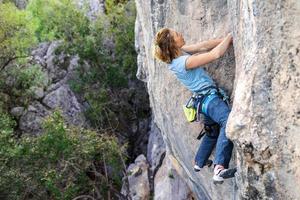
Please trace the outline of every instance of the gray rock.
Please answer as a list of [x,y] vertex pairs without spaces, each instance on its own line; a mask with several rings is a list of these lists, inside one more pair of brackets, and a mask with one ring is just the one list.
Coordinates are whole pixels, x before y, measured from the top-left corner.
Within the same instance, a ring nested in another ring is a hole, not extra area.
[[39,87],[37,88],[35,88],[33,89],[34,93],[33,91],[34,95],[35,100],[36,99],[40,99],[44,97],[44,89]]
[[42,42],[44,43],[40,43],[37,48],[33,50],[31,54],[32,54],[33,59],[35,63],[42,65],[40,66],[44,66],[46,65],[46,61],[45,58],[49,47],[51,43],[47,42]]
[[236,53],[236,72],[233,108],[227,126],[228,136],[235,140],[240,178],[236,180],[240,194],[243,198],[254,199],[300,199],[300,179],[300,152],[299,147],[300,107],[299,103],[300,93],[300,58],[299,54],[300,24],[298,20],[294,20],[300,18],[300,2],[295,0],[283,2],[279,1],[270,2],[262,1],[254,1],[249,4],[234,0],[228,1],[228,8],[233,12],[229,12],[234,40],[234,49]]
[[[70,58],[70,62],[69,62],[66,70],[62,70],[59,72],[61,72],[65,75],[59,76],[63,79],[57,79],[57,81],[53,81],[56,83],[52,83],[46,90],[46,93],[49,93],[57,89],[63,85],[68,83],[69,80],[74,79],[76,78],[75,73],[77,66],[78,68],[78,62],[79,58],[78,56],[74,56]],[[87,63],[85,61],[84,66],[84,67],[88,68],[89,67]]]
[[[299,93],[300,61],[299,52],[300,26],[299,22],[300,12],[300,5],[298,0],[284,1],[240,1],[236,0],[196,1],[191,0],[175,1],[146,1],[136,0],[137,10],[137,19],[141,27],[136,29],[137,40],[137,49],[140,59],[139,64],[141,80],[146,80],[150,99],[150,103],[154,116],[155,122],[163,134],[166,145],[183,170],[183,176],[198,200],[204,197],[210,199],[299,199],[300,154],[299,145],[300,137],[299,133],[300,121]],[[155,33],[162,27],[169,27],[182,32],[188,44],[213,38],[221,38],[229,32],[233,32],[233,45],[223,57],[210,64],[203,66],[218,84],[229,92],[233,102],[232,109],[227,126],[227,134],[233,141],[235,145],[234,159],[230,164],[239,166],[236,180],[228,180],[220,187],[215,187],[210,181],[213,171],[205,169],[196,175],[192,169],[194,158],[199,142],[195,139],[200,130],[200,126],[196,124],[187,124],[180,106],[186,102],[190,94],[167,68],[165,64],[153,59],[152,52],[152,44]]]
[[33,59],[33,64],[40,64],[43,68],[46,74],[44,86],[49,86],[46,88],[39,87],[31,88],[33,92],[35,100],[41,100],[43,104],[36,103],[29,105],[27,112],[21,117],[19,122],[21,131],[26,133],[39,134],[41,131],[41,123],[44,117],[55,109],[60,109],[67,122],[74,125],[83,125],[86,121],[83,112],[83,106],[78,101],[76,97],[67,84],[70,79],[74,78],[75,71],[79,60],[78,56],[69,56],[61,52],[57,54],[56,50],[62,42],[58,41],[48,43],[41,43],[38,48],[32,51]]
[[27,112],[26,114],[22,116],[19,122],[19,128],[23,133],[32,135],[36,135],[41,133],[42,131],[41,124],[42,126],[43,117],[39,116],[37,113],[33,112]]
[[12,108],[10,112],[12,115],[16,117],[20,117],[23,113],[25,109],[24,107],[15,107],[13,108]]
[[[188,44],[204,40],[223,37],[228,33],[230,28],[228,11],[226,1],[222,0],[212,1],[194,1],[190,0],[176,1],[144,1],[136,0],[137,12],[137,24],[141,27],[136,29],[136,41],[140,43],[136,45],[140,57],[139,68],[141,68],[141,79],[147,82],[147,88],[155,124],[157,125],[163,135],[164,141],[171,154],[178,160],[180,166],[183,170],[182,176],[196,196],[196,199],[203,199],[203,197],[210,199],[233,199],[238,194],[235,191],[235,185],[232,180],[226,181],[221,187],[217,187],[207,180],[211,180],[213,171],[205,168],[200,174],[193,171],[194,158],[200,142],[196,139],[201,127],[198,123],[191,124],[187,122],[183,113],[182,106],[187,100],[191,94],[175,77],[165,64],[153,59],[153,41],[155,33],[162,27],[169,27],[182,32]],[[228,91],[232,91],[235,74],[235,66],[233,50],[232,47],[225,56],[213,63],[203,66],[218,84]]]
[[143,44],[143,34],[142,29],[139,18],[138,17],[135,23],[135,48],[138,54],[137,59],[137,63],[138,67],[136,75],[137,78],[142,81],[147,82],[147,80],[146,80],[148,76],[147,72],[146,67],[145,65],[147,64],[146,61],[145,47]]
[[25,9],[27,5],[28,1],[29,0],[15,0],[15,5],[20,9]]
[[24,133],[30,134],[33,135],[39,134],[42,132],[42,128],[41,127],[43,119],[51,113],[41,104],[37,101],[35,101],[29,106],[27,111],[20,117],[19,124],[19,129]]
[[38,111],[37,108],[33,107],[35,106],[29,105],[27,111],[32,112],[37,112]]
[[105,1],[103,0],[76,0],[77,3],[79,8],[82,9],[84,9],[86,12],[86,16],[91,20],[95,20],[99,15],[104,13],[105,9]]
[[57,54],[57,48],[61,45],[61,41],[55,41],[51,43],[50,43],[49,47],[48,47],[46,55],[44,56],[45,64],[44,64],[46,68],[50,82],[53,83],[57,82],[64,78],[67,74],[67,69],[69,65],[69,62],[70,58],[66,55],[62,53]]
[[[168,153],[164,160],[163,164],[159,169],[155,177],[154,186],[155,184],[154,193],[154,200],[191,200],[195,198],[194,194],[192,192],[186,183],[186,181],[181,177],[173,166],[172,164],[172,160],[170,159]],[[205,200],[205,197],[200,198]]]
[[154,122],[152,120],[151,127],[151,128],[148,141],[147,152],[147,159],[151,167],[150,168],[152,175],[162,163],[162,156],[165,154],[166,150],[162,135],[160,131]]
[[148,200],[150,197],[150,189],[148,177],[148,165],[145,156],[141,154],[141,155],[136,158],[135,163],[130,165],[127,170],[128,178],[128,182],[129,186],[125,183],[123,184],[121,193],[130,198],[133,200]]
[[71,90],[68,85],[62,85],[62,86],[46,95],[44,99],[43,98],[43,103],[47,106],[52,109],[61,109],[64,116],[68,122],[74,125],[83,125],[85,122],[85,118],[83,113],[83,109],[82,105],[78,102],[74,94]]

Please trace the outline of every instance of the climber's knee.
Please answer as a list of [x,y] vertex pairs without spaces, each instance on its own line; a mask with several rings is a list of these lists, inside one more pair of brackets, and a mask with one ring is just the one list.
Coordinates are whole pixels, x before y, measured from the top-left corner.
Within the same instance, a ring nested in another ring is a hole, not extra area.
[[215,123],[215,124],[208,125],[204,125],[204,129],[206,133],[207,136],[213,138],[217,138],[219,134],[220,128],[219,124]]
[[205,134],[209,137],[212,138],[218,138],[219,133],[220,129],[220,128],[219,124],[215,123],[213,124],[204,124],[204,126],[197,138],[198,139],[200,140]]

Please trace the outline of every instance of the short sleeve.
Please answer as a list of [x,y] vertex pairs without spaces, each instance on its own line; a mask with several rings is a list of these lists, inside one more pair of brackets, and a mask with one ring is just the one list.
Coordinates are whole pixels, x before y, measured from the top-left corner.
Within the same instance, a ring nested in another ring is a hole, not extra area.
[[186,62],[187,58],[191,55],[182,55],[184,56],[180,56],[178,59],[177,67],[178,71],[183,72],[181,73],[185,73],[187,72],[186,67]]

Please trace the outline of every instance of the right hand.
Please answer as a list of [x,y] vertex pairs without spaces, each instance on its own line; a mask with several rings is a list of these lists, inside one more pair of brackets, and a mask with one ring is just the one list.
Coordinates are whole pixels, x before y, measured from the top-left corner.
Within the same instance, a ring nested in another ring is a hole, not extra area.
[[233,38],[231,33],[228,33],[225,39],[230,39],[230,42],[232,42]]

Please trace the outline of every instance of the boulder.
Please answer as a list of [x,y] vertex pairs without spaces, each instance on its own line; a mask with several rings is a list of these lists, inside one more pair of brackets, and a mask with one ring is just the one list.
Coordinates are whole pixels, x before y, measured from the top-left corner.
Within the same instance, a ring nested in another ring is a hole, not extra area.
[[15,117],[20,117],[24,112],[25,108],[23,107],[16,107],[12,108],[10,112],[12,116],[13,115]]
[[83,111],[83,107],[77,100],[74,94],[68,85],[62,85],[62,86],[46,95],[43,100],[43,104],[50,108],[51,109],[59,109],[62,111],[63,115],[67,121],[71,124],[76,125],[84,125],[85,121],[85,119]]
[[38,101],[34,101],[31,105],[28,106],[28,108],[20,118],[19,121],[19,129],[24,133],[35,135],[39,134],[42,132],[42,128],[41,126],[44,118],[50,114],[50,113],[45,106],[44,106],[39,102]]
[[127,170],[128,177],[125,177],[128,181],[123,180],[124,183],[122,189],[121,193],[133,200],[148,200],[150,197],[150,189],[148,177],[148,170],[149,166],[146,160],[146,157],[142,154],[136,158],[135,163],[129,165],[129,166]]

